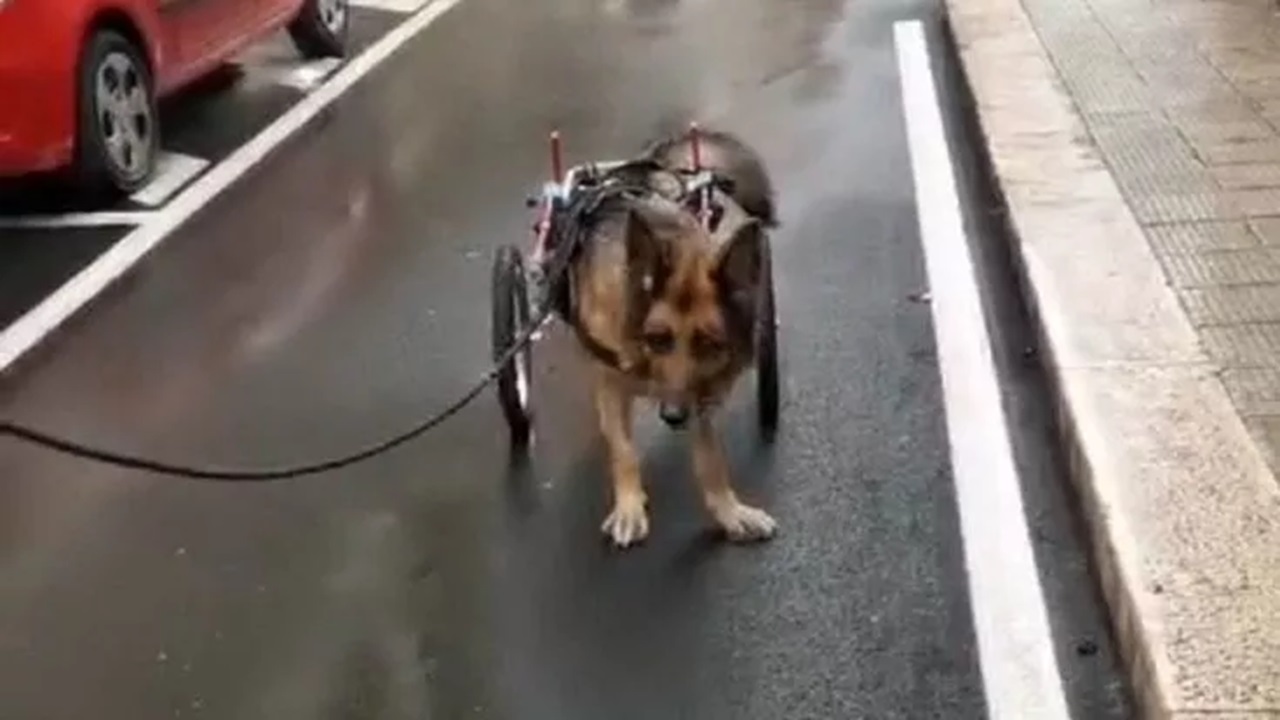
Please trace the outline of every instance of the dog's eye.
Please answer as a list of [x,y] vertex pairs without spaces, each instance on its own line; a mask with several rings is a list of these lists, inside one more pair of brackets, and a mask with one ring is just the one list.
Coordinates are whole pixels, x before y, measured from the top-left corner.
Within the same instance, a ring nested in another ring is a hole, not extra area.
[[674,346],[674,338],[673,333],[669,330],[653,330],[645,333],[643,337],[644,342],[651,352],[663,354],[670,352]]
[[725,342],[720,338],[705,332],[695,332],[692,341],[692,350],[695,355],[699,357],[711,357],[720,353],[724,348]]

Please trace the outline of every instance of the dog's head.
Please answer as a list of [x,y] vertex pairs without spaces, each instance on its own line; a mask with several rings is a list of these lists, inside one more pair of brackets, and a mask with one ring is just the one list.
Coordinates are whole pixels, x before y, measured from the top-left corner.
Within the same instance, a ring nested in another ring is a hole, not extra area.
[[628,275],[631,279],[630,328],[653,392],[660,398],[662,418],[671,426],[682,426],[691,414],[714,406],[728,393],[737,377],[753,358],[758,293],[762,279],[764,230],[759,222],[751,218],[728,233],[724,240],[716,243],[698,223],[686,217],[676,221],[633,211],[627,222]]

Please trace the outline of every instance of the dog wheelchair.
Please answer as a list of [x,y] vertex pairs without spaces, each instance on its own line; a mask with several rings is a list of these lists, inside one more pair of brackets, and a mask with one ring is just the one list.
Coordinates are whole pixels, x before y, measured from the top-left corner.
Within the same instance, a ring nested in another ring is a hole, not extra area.
[[[637,165],[639,161],[601,161],[582,163],[565,171],[560,136],[556,131],[550,135],[551,178],[527,204],[536,214],[530,250],[526,256],[514,243],[499,246],[493,260],[491,280],[491,333],[493,361],[502,364],[496,375],[496,394],[509,428],[512,447],[526,448],[532,436],[534,415],[531,402],[532,346],[540,337],[541,326],[555,317],[573,326],[570,274],[574,245],[568,226],[573,223],[572,216],[603,187]],[[777,321],[770,244],[764,240],[755,339],[755,362],[757,422],[766,439],[771,439],[778,425],[779,407]],[[691,133],[693,170],[666,171],[678,179],[679,187],[671,189],[671,195],[686,205],[709,228],[714,227],[723,208],[712,201],[714,188],[727,189],[725,179],[702,167],[696,124]],[[586,348],[598,356],[609,351],[591,348]]]

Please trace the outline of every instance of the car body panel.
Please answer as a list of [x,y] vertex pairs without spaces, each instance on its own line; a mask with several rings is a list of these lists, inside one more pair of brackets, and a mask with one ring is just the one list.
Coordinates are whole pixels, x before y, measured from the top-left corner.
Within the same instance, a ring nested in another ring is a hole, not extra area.
[[76,131],[76,83],[79,58],[89,37],[104,22],[128,28],[129,35],[139,38],[152,69],[158,97],[166,96],[206,75],[250,45],[282,27],[298,13],[304,0],[0,0],[0,96],[6,99],[0,106],[0,177],[10,177],[58,169],[73,160]]

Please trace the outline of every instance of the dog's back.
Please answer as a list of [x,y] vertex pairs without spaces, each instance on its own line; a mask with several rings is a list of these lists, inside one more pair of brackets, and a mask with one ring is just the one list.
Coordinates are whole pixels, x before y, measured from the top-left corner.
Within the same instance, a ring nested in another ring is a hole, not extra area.
[[[767,227],[775,227],[779,224],[772,180],[759,154],[742,139],[727,131],[712,129],[698,129],[698,138],[701,163],[704,169],[709,169],[730,180],[732,184],[731,197],[750,215],[758,219]],[[692,130],[687,130],[652,143],[641,156],[669,169],[693,170]]]

